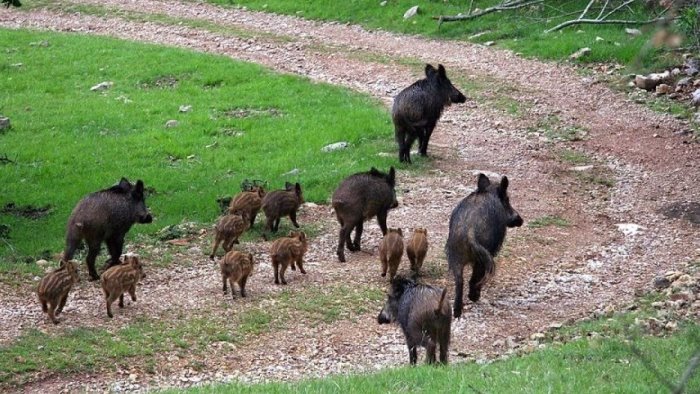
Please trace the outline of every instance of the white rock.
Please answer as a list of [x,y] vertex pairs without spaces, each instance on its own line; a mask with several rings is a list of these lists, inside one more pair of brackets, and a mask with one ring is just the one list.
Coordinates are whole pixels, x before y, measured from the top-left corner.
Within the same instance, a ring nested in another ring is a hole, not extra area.
[[179,122],[176,120],[168,120],[165,125],[166,128],[172,128],[178,126]]
[[493,41],[486,41],[488,42],[484,42],[483,45],[486,46],[492,46],[496,43]]
[[179,112],[183,113],[190,112],[192,108],[192,106],[190,105],[181,105],[179,108]]
[[330,152],[344,149],[348,147],[350,143],[343,141],[335,143],[324,146],[321,150],[324,152]]
[[286,173],[282,174],[282,176],[297,175],[301,172],[298,168],[295,168]]
[[380,6],[386,6],[387,2],[386,0],[381,2],[380,1]]
[[92,86],[90,90],[93,91],[100,91],[108,89],[112,87],[113,86],[113,82],[109,81],[103,81],[105,82],[97,83],[99,84]]
[[625,32],[630,35],[635,36],[641,35],[642,33],[639,29],[633,28],[625,28]]
[[579,172],[582,172],[587,171],[593,169],[594,166],[592,165],[587,165],[583,166],[578,166],[572,167],[568,170]]
[[417,5],[410,8],[404,13],[403,17],[404,19],[408,19],[414,16],[418,13],[419,10],[419,6]]
[[0,116],[0,130],[2,130],[9,129],[11,126],[10,119],[6,117]]
[[605,39],[599,36],[598,35],[595,39],[596,43],[597,42],[605,41]]
[[634,235],[638,233],[640,231],[644,229],[645,228],[637,224],[631,223],[619,223],[615,225],[617,226],[617,228],[624,234],[628,236]]
[[700,106],[700,89],[696,89],[692,94],[692,101],[691,99],[692,104],[696,106]]

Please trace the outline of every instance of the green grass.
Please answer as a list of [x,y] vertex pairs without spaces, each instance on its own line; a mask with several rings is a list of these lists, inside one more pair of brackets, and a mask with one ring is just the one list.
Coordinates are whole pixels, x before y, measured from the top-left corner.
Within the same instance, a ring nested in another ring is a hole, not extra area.
[[539,228],[551,226],[563,227],[567,227],[571,224],[565,219],[557,216],[550,216],[546,216],[540,217],[528,222],[528,227],[533,228]]
[[[216,198],[237,193],[244,178],[267,180],[270,189],[282,188],[285,181],[301,182],[306,201],[324,203],[342,178],[373,166],[385,169],[397,163],[393,156],[378,156],[379,152],[394,152],[393,133],[387,110],[370,97],[297,77],[276,74],[261,67],[215,56],[97,37],[1,29],[0,91],[11,93],[0,95],[0,113],[11,118],[13,129],[0,135],[0,155],[6,155],[15,162],[0,166],[0,181],[7,186],[0,197],[0,206],[12,202],[19,206],[52,206],[52,214],[37,220],[0,213],[0,223],[10,228],[0,241],[0,271],[23,272],[34,268],[13,263],[51,255],[62,250],[65,224],[72,209],[83,196],[111,185],[124,175],[132,181],[143,179],[148,190],[146,202],[156,218],[151,225],[135,225],[130,232],[128,240],[138,233],[154,234],[163,227],[187,221],[212,224],[218,215]],[[350,142],[351,148],[333,153],[321,153],[322,146],[342,140]],[[94,92],[89,89],[104,80],[115,84],[105,91]],[[180,105],[192,105],[191,112],[179,113]],[[178,127],[165,128],[166,121],[178,120]],[[297,168],[299,174],[285,175]]]
[[[576,392],[597,393],[637,393],[666,392],[665,388],[656,377],[632,351],[628,342],[623,339],[611,338],[607,339],[580,339],[532,353],[486,364],[470,363],[440,367],[419,366],[414,368],[406,367],[370,374],[331,377],[327,379],[308,380],[296,383],[276,383],[249,385],[237,383],[199,388],[188,390],[193,392],[280,393],[298,392],[349,393],[384,392],[388,393],[417,392],[442,393],[446,392],[521,393],[572,393]],[[665,378],[674,383],[678,381],[694,351],[700,347],[700,327],[689,323],[683,330],[667,338],[644,337],[634,340],[634,344],[649,361]],[[697,392],[700,388],[700,378],[697,373],[687,384],[687,392]]]
[[[363,25],[368,28],[376,28],[410,34],[418,34],[439,38],[466,40],[478,33],[485,33],[471,40],[475,42],[495,41],[496,45],[511,49],[524,55],[553,60],[564,60],[577,50],[588,45],[592,50],[591,54],[581,61],[593,63],[615,61],[625,64],[635,64],[635,68],[649,68],[656,62],[668,61],[658,58],[659,49],[651,48],[642,49],[654,32],[654,27],[643,28],[642,36],[630,36],[624,32],[625,26],[613,25],[583,25],[571,27],[558,32],[547,34],[543,31],[573,16],[559,16],[582,10],[588,2],[584,0],[561,2],[525,8],[514,12],[495,13],[469,21],[444,23],[440,26],[432,17],[442,15],[454,15],[467,12],[470,4],[469,0],[417,2],[409,0],[392,0],[381,6],[378,0],[351,0],[340,2],[326,0],[302,2],[294,0],[207,0],[212,3],[242,6],[255,10],[293,15],[315,20],[335,20]],[[648,11],[640,6],[630,9],[623,17],[648,18]],[[419,15],[405,21],[402,14],[415,4],[420,6]],[[473,7],[483,9],[500,2],[495,0],[477,1]],[[604,41],[597,41],[596,37],[602,37]]]
[[584,153],[579,152],[574,150],[567,149],[563,149],[559,151],[557,151],[559,159],[565,162],[575,165],[582,165],[590,163],[591,159]]

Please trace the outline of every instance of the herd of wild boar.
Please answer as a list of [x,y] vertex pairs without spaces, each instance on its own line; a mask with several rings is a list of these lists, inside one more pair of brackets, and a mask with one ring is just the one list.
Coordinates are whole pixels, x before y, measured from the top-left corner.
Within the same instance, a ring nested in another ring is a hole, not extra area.
[[[332,193],[331,202],[340,226],[336,254],[340,262],[346,262],[345,248],[351,252],[360,251],[363,224],[375,217],[384,237],[378,246],[382,277],[389,275],[390,284],[386,303],[377,319],[379,324],[398,322],[405,336],[411,365],[417,362],[417,347],[425,346],[427,363],[435,363],[438,346],[440,363],[447,362],[452,317],[461,317],[463,306],[463,271],[466,264],[472,267],[468,296],[471,301],[478,302],[484,282],[494,273],[494,258],[504,241],[507,227],[522,226],[523,220],[510,204],[507,189],[510,181],[504,176],[497,184],[481,173],[478,177],[476,190],[467,196],[454,209],[449,220],[449,233],[445,248],[448,264],[455,281],[454,307],[450,308],[445,289],[417,282],[429,246],[427,229],[417,225],[406,243],[402,228],[387,228],[387,217],[390,210],[398,206],[396,195],[396,171],[393,166],[385,173],[373,167],[369,171],[348,175]],[[79,280],[77,264],[71,259],[82,242],[87,244],[87,266],[90,280],[101,280],[108,317],[113,318],[111,306],[118,297],[120,307],[124,307],[124,293],[128,292],[132,300],[136,301],[136,285],[145,275],[143,266],[136,255],[122,255],[125,236],[133,224],[153,222],[144,200],[144,183],[140,180],[133,184],[123,177],[117,185],[90,194],[79,201],[69,217],[66,230],[66,244],[59,268],[43,277],[38,288],[38,296],[44,312],[57,324],[56,316],[62,312],[72,286]],[[236,298],[235,282],[242,297],[246,297],[246,285],[256,263],[251,253],[234,248],[243,233],[254,225],[258,213],[262,210],[266,218],[263,237],[278,231],[281,218],[287,217],[297,229],[297,211],[304,202],[302,185],[287,183],[283,189],[266,192],[260,184],[251,185],[231,200],[227,213],[216,222],[210,259],[214,260],[219,246],[223,247],[226,254],[218,261],[225,295],[230,284],[232,298]],[[425,65],[425,78],[409,86],[396,96],[392,110],[400,161],[410,163],[410,149],[415,139],[419,141],[419,154],[426,156],[429,139],[444,108],[452,103],[463,103],[467,98],[449,82],[444,66]],[[305,275],[303,261],[310,242],[304,231],[291,231],[289,236],[276,239],[271,245],[269,254],[274,273],[274,284],[287,284],[285,273],[288,267]],[[104,241],[110,256],[100,278],[95,267],[95,261]],[[407,278],[396,274],[405,251],[413,277]]]

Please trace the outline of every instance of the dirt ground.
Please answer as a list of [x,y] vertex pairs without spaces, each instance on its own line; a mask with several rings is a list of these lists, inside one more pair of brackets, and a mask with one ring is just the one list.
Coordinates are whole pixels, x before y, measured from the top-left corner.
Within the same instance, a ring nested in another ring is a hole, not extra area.
[[[338,23],[322,23],[237,9],[222,9],[199,3],[151,0],[72,0],[61,4],[99,5],[114,10],[102,16],[46,10],[3,10],[0,14],[0,27],[30,28],[110,36],[219,54],[258,63],[282,73],[290,73],[368,93],[390,106],[393,96],[420,77],[419,68],[410,64],[444,64],[452,80],[477,80],[485,86],[478,92],[465,91],[468,103],[449,107],[438,124],[429,148],[431,169],[417,177],[398,172],[399,207],[389,213],[389,227],[427,227],[429,235],[428,281],[448,288],[454,294],[443,251],[451,209],[475,187],[476,175],[481,171],[495,179],[508,175],[511,202],[527,223],[524,227],[509,230],[506,246],[497,263],[497,274],[484,290],[480,303],[468,302],[462,319],[454,321],[450,357],[452,362],[495,357],[553,324],[566,324],[608,308],[619,308],[650,288],[654,277],[700,258],[699,224],[662,214],[677,204],[697,203],[700,195],[700,145],[691,141],[687,125],[671,117],[652,112],[599,82],[599,75],[582,76],[570,66],[524,59],[511,52],[459,42],[444,42],[365,29]],[[197,371],[189,367],[191,360],[174,354],[161,354],[154,374],[135,367],[75,376],[38,376],[17,391],[106,391],[143,390],[233,380],[251,381],[286,380],[375,370],[407,364],[407,353],[398,327],[376,325],[376,310],[329,324],[314,324],[301,320],[287,331],[299,333],[298,341],[274,331],[242,344],[214,343],[197,361],[205,366]],[[83,281],[72,295],[61,325],[54,327],[41,313],[33,294],[33,282],[17,288],[0,283],[0,343],[7,344],[29,327],[52,333],[85,326],[118,329],[144,316],[166,319],[222,312],[226,317],[266,302],[283,290],[271,283],[272,268],[262,262],[249,283],[249,299],[226,303],[221,312],[220,278],[203,251],[209,249],[210,233],[191,238],[177,257],[188,262],[167,270],[154,269],[141,285],[139,302],[119,311],[114,321],[106,321],[99,286]],[[377,248],[381,234],[374,220],[364,226],[363,252],[349,254],[347,264],[336,263],[337,223],[328,205],[306,204],[298,222],[318,226],[321,234],[312,239],[306,261],[307,275],[288,273],[289,290],[334,283],[383,289],[386,281],[380,277]],[[120,17],[116,11],[199,20],[245,34],[232,34]],[[266,263],[269,243],[258,241],[241,245]],[[569,226],[527,226],[546,216],[563,218]],[[587,165],[573,164],[564,158],[572,152],[588,157]],[[555,138],[573,130],[584,134],[572,142]],[[503,109],[502,101],[518,106],[515,115]],[[148,253],[158,255],[157,246]]]

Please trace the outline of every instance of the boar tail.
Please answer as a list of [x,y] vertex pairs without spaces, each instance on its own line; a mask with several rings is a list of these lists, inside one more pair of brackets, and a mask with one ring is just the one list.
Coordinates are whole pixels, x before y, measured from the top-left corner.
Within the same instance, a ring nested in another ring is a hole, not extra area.
[[435,311],[435,315],[439,317],[442,313],[442,309],[447,292],[447,288],[443,289],[440,300],[437,307]]
[[495,265],[491,253],[477,242],[470,237],[468,241],[474,258],[474,270],[483,272],[483,276],[476,285],[482,285],[495,273]]

